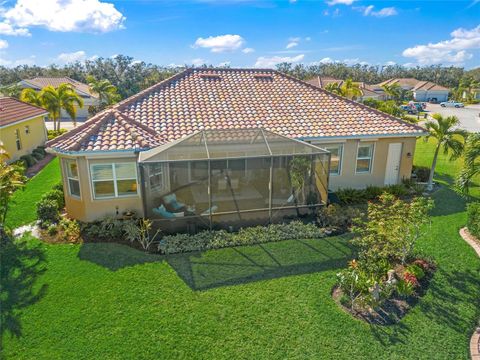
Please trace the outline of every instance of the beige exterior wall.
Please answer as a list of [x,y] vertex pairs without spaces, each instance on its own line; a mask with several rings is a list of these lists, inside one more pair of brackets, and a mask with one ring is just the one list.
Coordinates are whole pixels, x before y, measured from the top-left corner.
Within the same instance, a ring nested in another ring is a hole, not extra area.
[[[40,116],[34,118],[16,123],[0,128],[0,138],[10,156],[9,163],[17,160],[24,155],[31,154],[32,150],[41,145],[44,145],[47,139],[46,129],[44,120],[44,116]],[[20,137],[21,149],[17,151],[16,138],[16,130],[18,130]],[[30,128],[27,134],[26,128]]]
[[[339,144],[343,144],[343,156],[340,175],[330,175],[329,184],[329,189],[334,190],[341,188],[364,188],[369,185],[384,186],[387,159],[389,144],[394,143],[401,143],[402,147],[399,176],[398,181],[400,183],[402,179],[410,178],[413,164],[413,159],[416,142],[416,138],[412,137],[400,137],[396,138],[383,138],[360,141],[359,139],[334,142],[311,141],[314,144],[321,147],[326,145]],[[373,163],[370,173],[356,173],[356,168],[357,148],[360,143],[374,143],[374,148]]]
[[[343,144],[343,152],[340,175],[330,175],[329,188],[333,190],[341,188],[363,188],[369,185],[384,186],[389,143],[402,143],[402,149],[398,182],[405,178],[410,178],[416,141],[415,137],[399,137],[397,138],[388,138],[372,139],[367,141],[353,140],[347,140],[335,142],[326,142],[312,141],[312,143],[319,145]],[[134,210],[139,216],[143,216],[143,205],[141,197],[141,187],[139,174],[137,174],[137,182],[138,194],[134,196],[103,199],[94,199],[90,174],[90,165],[98,163],[108,163],[136,161],[136,157],[132,155],[128,157],[112,157],[100,159],[88,159],[84,157],[71,158],[76,160],[78,166],[81,198],[70,195],[66,175],[66,170],[62,160],[62,171],[66,201],[66,206],[69,216],[86,222],[97,220],[109,215],[115,215],[118,209],[120,215],[126,210]],[[362,143],[371,143],[375,144],[374,148],[373,161],[370,173],[356,174],[357,147]],[[62,156],[61,160],[69,157]]]
[[137,186],[138,194],[126,197],[114,197],[106,199],[94,199],[91,182],[90,173],[90,164],[103,163],[136,162],[136,156],[111,158],[105,159],[88,159],[84,157],[70,158],[71,159],[76,159],[79,173],[80,191],[80,197],[72,196],[69,191],[65,165],[63,160],[70,157],[61,156],[62,173],[65,195],[66,207],[68,215],[73,218],[83,221],[88,222],[100,219],[106,216],[114,216],[117,212],[121,215],[125,210],[134,210],[138,216],[143,216],[143,207],[140,193],[141,191],[139,175],[137,178]]

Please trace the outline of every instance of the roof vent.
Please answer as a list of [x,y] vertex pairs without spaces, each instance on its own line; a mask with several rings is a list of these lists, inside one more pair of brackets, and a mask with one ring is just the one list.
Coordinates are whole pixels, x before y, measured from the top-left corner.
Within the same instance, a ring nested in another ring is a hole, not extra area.
[[271,74],[265,73],[258,73],[253,75],[256,80],[273,81],[273,76]]

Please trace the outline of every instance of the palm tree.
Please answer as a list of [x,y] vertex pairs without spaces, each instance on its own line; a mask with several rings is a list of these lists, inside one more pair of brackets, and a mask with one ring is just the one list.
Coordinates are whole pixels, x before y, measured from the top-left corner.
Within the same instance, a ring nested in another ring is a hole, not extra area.
[[472,179],[476,176],[480,174],[480,133],[475,133],[473,134],[469,134],[466,143],[464,155],[464,165],[462,170],[456,181],[456,189],[465,194],[468,194]]
[[49,112],[54,124],[54,130],[58,131],[60,128],[60,118],[62,109],[66,111],[76,126],[76,106],[83,108],[83,99],[78,95],[70,84],[61,84],[57,89],[52,86],[46,86],[41,90],[40,95],[45,109]]
[[363,94],[358,83],[352,82],[354,81],[350,78],[346,80],[345,80],[341,88],[343,95],[344,96],[354,101],[357,97],[361,97]]
[[325,86],[325,90],[326,90],[335,94],[342,96],[344,95],[342,89],[337,82],[332,82],[334,83],[330,83]]
[[398,103],[402,99],[404,92],[404,91],[401,86],[397,83],[392,83],[394,84],[388,85],[389,84],[383,85],[383,88],[388,97],[394,100]]
[[39,92],[31,88],[26,88],[21,91],[20,98],[21,101],[26,102],[30,104],[42,107],[44,107],[43,100]]
[[111,84],[109,80],[97,80],[92,76],[88,76],[87,81],[90,88],[90,92],[99,96],[100,105],[102,106],[110,105],[116,103],[119,99],[119,95],[115,86]]
[[439,152],[442,147],[445,155],[451,152],[451,161],[462,155],[464,148],[464,142],[460,138],[465,139],[468,133],[464,130],[457,128],[459,121],[457,117],[453,116],[444,117],[439,114],[434,114],[433,119],[425,123],[425,126],[429,134],[425,139],[426,142],[432,137],[437,141],[429,177],[427,188],[430,192],[433,188],[433,178]]

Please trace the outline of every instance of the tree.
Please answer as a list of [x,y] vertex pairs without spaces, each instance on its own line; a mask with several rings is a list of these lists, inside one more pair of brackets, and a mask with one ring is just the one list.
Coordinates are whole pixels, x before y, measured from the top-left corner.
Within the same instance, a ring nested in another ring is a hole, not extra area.
[[480,174],[480,133],[476,133],[472,134],[469,134],[466,143],[464,154],[464,164],[462,169],[459,175],[456,180],[456,187],[461,193],[468,194],[471,185],[472,179],[476,176]]
[[102,80],[98,80],[91,76],[87,77],[88,84],[90,88],[90,92],[93,94],[98,94],[99,98],[100,105],[110,105],[116,103],[120,98],[117,92],[117,88],[113,85],[106,79]]
[[20,95],[22,90],[20,86],[16,84],[14,84],[10,85],[0,86],[0,95],[2,95],[19,99]]
[[439,152],[442,147],[445,155],[451,152],[451,161],[462,155],[464,148],[464,140],[467,136],[468,133],[464,130],[457,128],[459,121],[457,117],[453,116],[444,117],[439,114],[434,114],[433,119],[425,123],[425,127],[429,133],[425,138],[427,142],[430,138],[434,138],[437,142],[431,167],[427,188],[429,190],[433,190],[433,178]]
[[343,94],[342,95],[352,100],[354,100],[357,98],[362,96],[363,94],[362,90],[360,88],[359,84],[354,82],[350,77],[349,79],[345,80],[341,88]]
[[31,88],[26,88],[21,91],[20,98],[21,101],[29,103],[37,106],[44,107],[43,100],[40,93],[35,90]]
[[60,118],[62,109],[66,111],[76,126],[76,106],[83,107],[83,99],[78,95],[70,84],[61,84],[57,89],[52,86],[47,86],[42,89],[39,96],[41,97],[44,108],[49,112],[54,124],[54,130],[58,131],[60,128]]
[[402,97],[403,88],[397,83],[394,83],[390,85],[387,84],[382,86],[382,87],[389,98],[393,100],[397,103],[401,101],[400,100]]
[[325,86],[325,90],[326,90],[333,93],[338,95],[343,96],[343,91],[342,89],[337,82],[332,82],[334,83],[330,83]]

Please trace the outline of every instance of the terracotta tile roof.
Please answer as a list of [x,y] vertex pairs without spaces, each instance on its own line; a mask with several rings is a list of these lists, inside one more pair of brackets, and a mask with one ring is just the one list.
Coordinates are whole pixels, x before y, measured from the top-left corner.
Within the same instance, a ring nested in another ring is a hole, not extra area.
[[[344,84],[344,80],[337,79],[330,77],[324,77],[318,76],[313,78],[305,81],[308,83],[315,86],[325,89],[326,86],[333,83],[337,83],[340,87]],[[382,95],[373,90],[369,85],[363,82],[354,82],[358,84],[364,96],[368,96],[373,97]]]
[[54,87],[57,87],[62,84],[65,83],[71,84],[74,88],[79,94],[87,95],[98,99],[98,94],[90,92],[90,88],[88,85],[75,80],[68,77],[37,77],[35,78],[22,80],[25,82],[27,82],[32,85],[37,89],[42,89],[42,88],[50,85]]
[[445,87],[439,85],[435,83],[428,81],[421,81],[417,83],[417,85],[412,89],[415,91],[419,90],[430,91],[449,91],[449,89]]
[[14,98],[8,97],[0,97],[0,127],[1,127],[23,120],[31,118],[36,116],[47,115],[48,113],[45,109],[23,102]]
[[160,145],[164,143],[155,131],[140,123],[126,116],[115,109],[111,109],[101,113],[68,133],[47,143],[51,148],[64,152],[91,151],[110,151],[115,150],[119,151],[128,150],[143,150]]
[[[414,136],[423,134],[424,130],[381,112],[333,94],[294,78],[273,70],[263,69],[188,69],[113,106],[115,112],[128,118],[134,127],[141,123],[144,129],[149,129],[157,134],[162,141],[172,141],[203,129],[230,129],[263,128],[291,138],[307,138],[405,135]],[[69,139],[79,135],[85,143],[85,136],[99,136],[99,130],[92,124],[103,119],[104,113],[100,113],[86,123],[78,135],[68,133],[50,143],[54,147],[61,151],[66,143],[71,144],[76,141]],[[114,145],[103,136],[101,144],[97,141],[90,145],[83,145],[78,148],[82,150],[101,149],[117,149],[122,145],[117,141]]]

